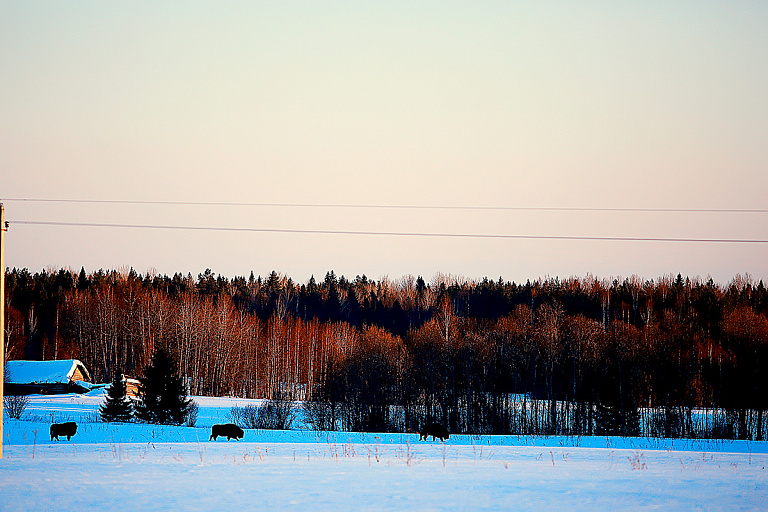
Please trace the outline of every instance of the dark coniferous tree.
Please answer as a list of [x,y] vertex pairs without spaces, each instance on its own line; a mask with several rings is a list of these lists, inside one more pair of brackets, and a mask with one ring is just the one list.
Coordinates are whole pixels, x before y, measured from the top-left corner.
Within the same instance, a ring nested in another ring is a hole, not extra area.
[[104,402],[99,409],[101,419],[105,422],[127,422],[131,420],[133,416],[133,409],[131,401],[127,398],[126,389],[126,383],[121,377],[117,377],[107,389],[107,394]]
[[89,289],[90,282],[85,272],[84,267],[82,267],[78,277],[77,290],[82,291]]
[[139,398],[135,407],[137,419],[148,423],[169,424],[174,424],[178,425],[184,423],[189,413],[189,409],[192,402],[187,395],[187,391],[182,378],[178,374],[177,362],[165,348],[161,347],[156,349],[151,362],[144,370],[144,375],[139,378]]
[[338,281],[334,272],[331,270],[326,274],[323,287],[327,292],[327,298],[324,305],[324,312],[323,321],[330,321],[328,322],[339,321],[341,318],[341,304],[338,287]]
[[360,327],[361,323],[361,307],[354,287],[351,283],[348,287],[347,298],[343,307],[345,320],[356,327]]
[[321,315],[323,303],[322,295],[313,275],[306,286],[306,295],[305,302],[306,306],[305,311],[305,319],[319,318]]

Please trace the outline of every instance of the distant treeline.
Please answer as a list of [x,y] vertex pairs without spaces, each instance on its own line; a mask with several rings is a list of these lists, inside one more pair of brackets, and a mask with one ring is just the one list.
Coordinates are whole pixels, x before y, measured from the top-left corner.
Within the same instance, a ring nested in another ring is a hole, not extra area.
[[137,376],[148,363],[156,346],[165,345],[175,356],[192,394],[275,398],[288,396],[309,401],[319,423],[354,430],[414,430],[425,420],[440,420],[454,433],[529,433],[579,435],[603,433],[766,439],[764,412],[768,407],[768,294],[763,283],[738,276],[728,285],[677,276],[655,280],[543,279],[522,284],[499,280],[470,281],[438,275],[429,284],[419,277],[374,281],[363,276],[350,279],[328,272],[322,280],[299,284],[274,272],[267,276],[226,278],[208,271],[197,276],[138,274],[133,271],[72,272],[65,270],[35,273],[14,269],[6,272],[6,355],[12,359],[82,359],[96,381],[108,382],[118,375]]

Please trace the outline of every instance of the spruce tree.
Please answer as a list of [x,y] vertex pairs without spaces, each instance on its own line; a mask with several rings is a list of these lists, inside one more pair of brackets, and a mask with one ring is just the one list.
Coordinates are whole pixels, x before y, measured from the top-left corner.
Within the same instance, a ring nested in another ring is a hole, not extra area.
[[126,389],[126,383],[121,377],[117,377],[107,389],[107,393],[104,404],[99,408],[101,420],[105,422],[127,422],[131,420],[133,416],[133,409],[131,401],[127,398]]
[[149,423],[181,425],[186,420],[192,400],[188,398],[187,391],[182,378],[178,374],[177,363],[171,354],[163,347],[158,347],[155,352],[150,363],[144,370],[144,375],[139,377],[138,398],[135,408],[137,419]]

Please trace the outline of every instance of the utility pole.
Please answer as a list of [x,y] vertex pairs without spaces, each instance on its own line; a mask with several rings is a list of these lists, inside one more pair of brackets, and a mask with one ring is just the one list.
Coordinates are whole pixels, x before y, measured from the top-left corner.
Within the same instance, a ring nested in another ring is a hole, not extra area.
[[4,319],[5,313],[4,309],[5,303],[4,291],[5,287],[5,261],[4,257],[5,251],[5,233],[7,229],[4,212],[4,205],[0,202],[0,399],[3,403],[0,406],[0,459],[2,459],[3,453],[3,425],[4,403],[4,379],[5,349],[5,332]]

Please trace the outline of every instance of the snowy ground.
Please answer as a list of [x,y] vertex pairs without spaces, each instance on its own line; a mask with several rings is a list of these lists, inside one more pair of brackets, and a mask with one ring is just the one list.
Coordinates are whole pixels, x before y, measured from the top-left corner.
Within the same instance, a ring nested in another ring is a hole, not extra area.
[[[97,393],[90,396],[66,395],[55,397],[33,396],[23,420],[4,419],[4,457],[0,462],[0,510],[234,510],[394,510],[767,510],[768,506],[768,443],[606,438],[539,438],[508,436],[452,436],[448,443],[419,442],[415,434],[319,433],[307,430],[277,431],[247,431],[243,441],[208,441],[211,424],[226,421],[230,406],[252,403],[246,400],[195,398],[201,408],[197,428],[99,423],[94,420],[103,397]],[[77,420],[79,433],[69,441],[49,441],[48,428],[51,421]]]

